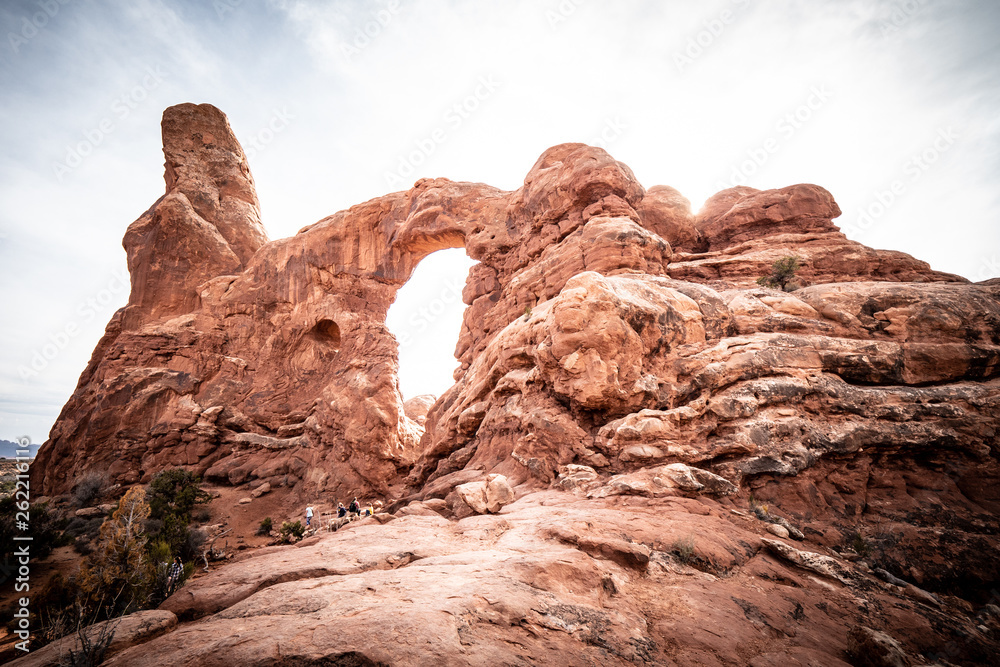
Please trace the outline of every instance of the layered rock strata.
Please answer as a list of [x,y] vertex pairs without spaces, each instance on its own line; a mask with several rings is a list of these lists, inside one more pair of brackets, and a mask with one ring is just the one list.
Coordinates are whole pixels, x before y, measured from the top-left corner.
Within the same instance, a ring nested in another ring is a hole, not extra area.
[[[1000,286],[941,273],[903,253],[874,250],[846,238],[832,221],[841,213],[830,192],[812,184],[767,191],[736,187],[713,196],[696,215],[676,189],[642,187],[629,169],[600,149],[568,143],[545,151],[516,192],[434,178],[322,219],[290,238],[265,243],[246,160],[220,112],[208,106],[180,105],[164,113],[167,194],[129,228],[125,242],[134,284],[128,307],[116,314],[32,470],[45,494],[67,493],[83,470],[104,468],[120,484],[143,482],[165,467],[180,465],[227,484],[266,479],[272,486],[394,499],[392,523],[366,528],[386,541],[422,525],[443,541],[422,556],[403,548],[358,566],[270,580],[249,560],[166,605],[183,619],[223,612],[152,642],[177,661],[209,659],[200,638],[221,637],[249,623],[261,639],[246,649],[276,656],[298,642],[300,621],[315,629],[353,609],[370,584],[413,639],[394,649],[364,651],[358,641],[313,638],[299,658],[402,664],[410,660],[472,665],[511,650],[522,664],[559,659],[563,648],[595,664],[841,664],[854,649],[886,630],[912,658],[972,637],[953,652],[964,660],[996,642],[981,612],[1000,582],[997,430],[1000,412]],[[468,306],[456,351],[456,384],[430,407],[418,400],[405,407],[397,387],[396,343],[384,324],[387,307],[423,256],[457,246],[475,259],[462,296]],[[776,259],[799,257],[798,289],[787,293],[756,285]],[[712,619],[739,632],[706,642],[671,639]],[[278,609],[253,593],[285,580],[315,577],[308,585],[281,584],[291,606]],[[693,547],[671,526],[692,514]],[[770,610],[748,592],[789,602],[785,611]],[[448,531],[475,533],[452,549]],[[705,564],[701,575],[676,569],[687,561]],[[408,573],[359,576],[371,566]],[[453,605],[427,591],[456,590]],[[679,628],[678,610],[698,621]]]

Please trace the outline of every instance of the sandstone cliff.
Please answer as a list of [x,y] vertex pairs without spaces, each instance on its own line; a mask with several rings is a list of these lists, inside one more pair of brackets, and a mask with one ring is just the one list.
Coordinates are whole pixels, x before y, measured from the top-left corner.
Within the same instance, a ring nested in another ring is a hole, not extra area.
[[[850,664],[848,650],[897,638],[901,660],[977,661],[997,650],[997,622],[987,604],[1000,579],[997,432],[1000,410],[1000,285],[970,283],[901,253],[870,249],[846,238],[832,221],[841,213],[830,192],[812,184],[767,191],[739,187],[716,194],[699,213],[672,187],[643,188],[629,169],[600,149],[569,143],[545,151],[516,192],[435,178],[332,215],[285,239],[266,242],[245,157],[220,112],[209,106],[180,105],[164,112],[167,193],[125,234],[133,287],[128,307],[116,314],[34,466],[35,482],[46,495],[67,493],[85,469],[107,469],[120,484],[144,482],[164,467],[182,464],[213,480],[238,486],[250,480],[347,496],[366,492],[393,501],[395,513],[304,546],[256,555],[190,585],[164,605],[190,624],[112,659],[109,664],[232,664],[272,665],[293,658],[301,664]],[[475,260],[462,297],[468,305],[456,352],[456,382],[418,422],[407,416],[397,385],[396,343],[384,324],[387,308],[423,256],[460,246]],[[789,294],[756,285],[777,258],[798,255],[802,287]],[[515,492],[497,516],[483,517],[469,485],[491,483],[504,475]],[[392,631],[374,639],[372,626]]]

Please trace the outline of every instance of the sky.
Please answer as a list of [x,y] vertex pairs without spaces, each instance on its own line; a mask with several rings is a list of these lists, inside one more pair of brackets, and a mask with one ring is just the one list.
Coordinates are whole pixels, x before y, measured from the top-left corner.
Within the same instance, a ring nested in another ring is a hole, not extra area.
[[[714,192],[739,183],[763,189],[812,182],[831,190],[845,214],[836,221],[849,237],[874,247],[900,250],[975,281],[1000,276],[1000,4],[993,0],[619,0],[613,3],[594,0],[132,0],[5,0],[0,6],[0,249],[4,317],[0,323],[0,438],[45,439],[111,316],[128,299],[128,276],[121,240],[127,227],[164,192],[159,123],[163,108],[182,102],[211,103],[224,111],[248,154],[270,239],[282,238],[338,210],[412,185],[419,178],[440,176],[516,190],[542,150],[570,140],[602,146],[632,169],[643,186],[674,185],[698,208]],[[400,341],[402,395],[441,394],[451,385],[462,312],[460,290],[471,262],[459,249],[426,257],[399,295],[387,323]]]

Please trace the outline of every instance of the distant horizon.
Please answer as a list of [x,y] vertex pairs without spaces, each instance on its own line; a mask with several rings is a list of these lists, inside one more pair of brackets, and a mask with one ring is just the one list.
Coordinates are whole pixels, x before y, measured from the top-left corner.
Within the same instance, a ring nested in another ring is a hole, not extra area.
[[[34,459],[37,451],[43,443],[41,442],[36,443],[32,442],[25,445],[17,441],[12,441],[4,439],[0,439],[0,459],[13,460],[17,460],[20,458],[27,458],[30,460]],[[29,451],[29,455],[25,457],[19,457],[16,451],[22,451],[26,449]]]

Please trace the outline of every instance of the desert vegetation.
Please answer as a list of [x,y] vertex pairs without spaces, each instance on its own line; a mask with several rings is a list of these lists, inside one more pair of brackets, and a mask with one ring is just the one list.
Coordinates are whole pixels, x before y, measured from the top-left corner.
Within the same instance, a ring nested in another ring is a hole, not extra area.
[[[148,487],[133,486],[123,494],[109,517],[61,519],[43,503],[31,505],[32,557],[42,560],[55,548],[72,543],[83,557],[78,574],[67,576],[58,573],[51,577],[32,598],[33,627],[37,628],[32,645],[35,649],[75,631],[81,638],[80,648],[66,657],[69,665],[98,664],[105,648],[113,638],[115,622],[105,623],[97,633],[82,633],[82,628],[141,610],[154,608],[167,597],[170,564],[176,555],[186,562],[177,587],[190,575],[200,542],[200,532],[190,526],[195,507],[210,500],[197,477],[182,469],[167,469],[155,476]],[[6,553],[13,553],[15,529],[15,498],[10,496],[0,500],[0,541]],[[93,501],[106,486],[106,478],[98,473],[82,476],[74,488],[73,499],[81,505]]]

